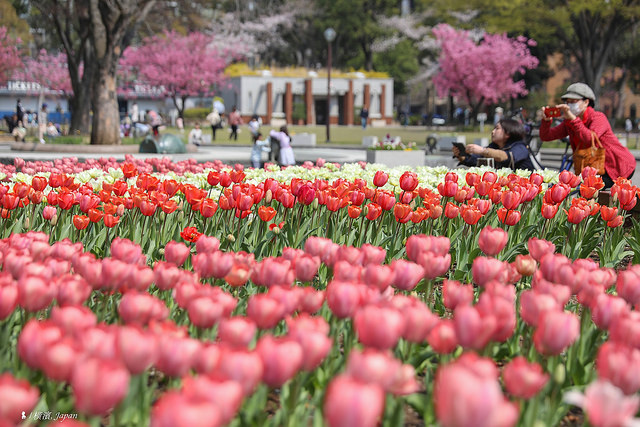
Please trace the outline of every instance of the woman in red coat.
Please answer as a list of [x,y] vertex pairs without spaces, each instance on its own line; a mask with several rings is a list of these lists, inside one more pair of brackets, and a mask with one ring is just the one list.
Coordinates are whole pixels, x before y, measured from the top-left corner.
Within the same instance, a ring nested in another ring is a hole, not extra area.
[[547,107],[543,108],[544,116],[540,129],[540,137],[542,141],[548,141],[560,139],[569,136],[571,146],[573,150],[591,147],[592,136],[591,131],[595,132],[605,149],[605,173],[602,177],[606,188],[610,188],[615,180],[620,177],[629,179],[633,176],[636,165],[636,160],[629,150],[620,143],[614,133],[605,115],[601,112],[594,110],[595,94],[589,86],[583,83],[574,83],[567,88],[567,93],[561,97],[564,103],[556,106],[560,111],[563,122],[557,126],[551,128],[552,117],[546,113]]

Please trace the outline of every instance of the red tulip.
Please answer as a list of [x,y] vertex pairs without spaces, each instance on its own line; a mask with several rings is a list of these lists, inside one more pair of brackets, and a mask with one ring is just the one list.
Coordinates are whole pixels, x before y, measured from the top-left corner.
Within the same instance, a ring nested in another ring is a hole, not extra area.
[[446,207],[445,205],[444,213],[447,218],[452,219],[457,217],[459,213],[459,207],[450,202],[447,202]]
[[367,384],[344,374],[331,379],[325,397],[323,413],[330,427],[350,427],[354,426],[367,427],[376,427],[384,412],[385,398],[384,390],[379,385],[371,383]]
[[500,221],[506,225],[511,226],[516,225],[520,221],[521,217],[521,212],[514,210],[508,210],[505,208],[500,208],[497,212],[498,217]]
[[517,356],[504,367],[502,375],[505,386],[508,392],[516,397],[524,399],[530,399],[540,392],[547,383],[550,376],[542,371],[542,367],[536,363],[529,363],[523,356]]
[[376,172],[373,179],[373,184],[377,187],[383,187],[388,181],[389,176],[386,172],[379,170],[380,171],[376,171]]
[[412,192],[418,185],[418,178],[416,173],[408,171],[406,171],[400,176],[399,183],[400,187],[403,191],[407,191]]
[[368,203],[365,208],[367,213],[365,215],[367,219],[372,221],[377,219],[381,214],[382,212],[382,208],[378,205],[375,203]]

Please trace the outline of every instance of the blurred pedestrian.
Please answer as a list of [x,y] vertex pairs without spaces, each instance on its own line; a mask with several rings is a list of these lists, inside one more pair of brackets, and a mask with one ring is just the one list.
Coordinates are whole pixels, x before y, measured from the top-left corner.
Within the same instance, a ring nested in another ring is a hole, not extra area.
[[262,167],[262,154],[265,152],[270,152],[269,141],[265,140],[259,131],[255,137],[251,154],[251,160],[253,168],[258,168]]
[[279,143],[279,158],[278,160],[280,165],[283,166],[295,165],[295,159],[293,150],[291,146],[291,138],[288,132],[287,125],[280,127],[280,131],[271,130],[270,135],[270,139],[276,138]]
[[221,118],[220,114],[217,109],[217,108],[214,107],[212,112],[207,115],[206,119],[209,124],[210,124],[212,131],[212,142],[216,140],[216,131],[219,127],[220,129],[221,122]]
[[248,124],[252,137],[252,141],[256,141],[257,136],[260,132],[260,121],[258,120],[258,116],[254,114]]
[[363,106],[360,113],[361,123],[363,131],[365,129],[366,129],[368,122],[369,112],[367,108]]
[[237,141],[238,137],[238,127],[243,124],[242,118],[236,107],[234,106],[231,113],[229,115],[229,123],[231,127],[231,130],[229,139]]
[[38,131],[39,141],[41,144],[45,144],[45,140],[44,137],[47,131],[48,116],[47,105],[46,103],[43,103],[37,117],[38,123]]
[[196,122],[193,129],[190,131],[188,139],[189,143],[198,146],[200,146],[203,140],[203,135],[200,126],[199,122]]

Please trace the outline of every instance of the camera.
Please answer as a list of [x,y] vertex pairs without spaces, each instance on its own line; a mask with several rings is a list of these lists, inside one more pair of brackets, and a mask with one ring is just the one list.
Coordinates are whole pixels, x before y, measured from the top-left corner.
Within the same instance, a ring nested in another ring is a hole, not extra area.
[[557,107],[546,107],[544,110],[545,116],[551,118],[560,117],[562,113],[560,109]]

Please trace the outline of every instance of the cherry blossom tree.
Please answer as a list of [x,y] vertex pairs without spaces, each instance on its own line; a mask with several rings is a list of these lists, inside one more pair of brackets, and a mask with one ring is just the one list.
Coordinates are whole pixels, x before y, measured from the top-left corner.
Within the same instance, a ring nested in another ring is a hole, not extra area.
[[512,39],[503,34],[485,34],[477,44],[469,31],[457,30],[446,24],[440,24],[432,30],[441,48],[439,59],[439,71],[434,77],[433,81],[439,96],[451,95],[467,102],[476,114],[484,103],[495,103],[528,94],[523,80],[514,80],[517,74],[523,75],[528,69],[535,69],[540,61],[529,52],[529,47],[535,45],[535,41],[522,36]]
[[120,61],[121,74],[128,75],[132,74],[137,75],[138,80],[150,85],[163,88],[166,95],[172,99],[181,117],[183,117],[185,101],[191,96],[199,95],[204,96],[213,94],[214,90],[226,81],[224,69],[233,60],[238,59],[244,50],[241,45],[216,46],[212,44],[212,37],[196,32],[183,36],[173,31],[166,31],[163,35],[146,38],[140,46],[127,48]]
[[6,27],[0,27],[0,83],[4,83],[11,74],[12,71],[22,65],[19,50],[17,46],[21,43],[20,39],[12,39],[9,35]]
[[65,53],[49,54],[46,50],[42,49],[36,58],[27,57],[23,62],[25,67],[14,72],[14,77],[20,80],[36,82],[44,88],[57,91],[61,91],[67,97],[72,95],[73,91],[67,63],[67,57]]

